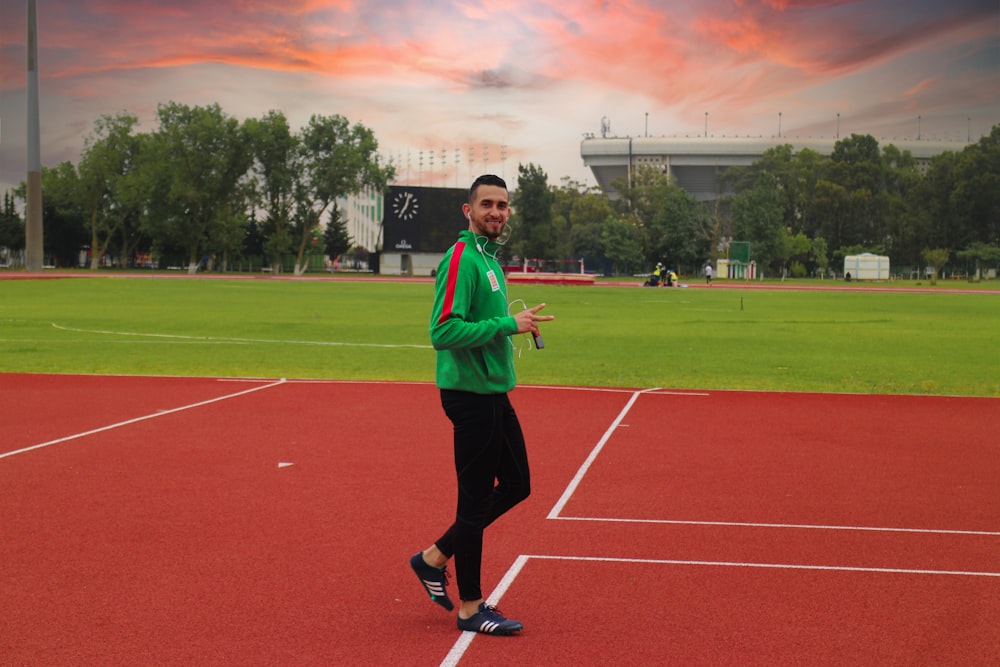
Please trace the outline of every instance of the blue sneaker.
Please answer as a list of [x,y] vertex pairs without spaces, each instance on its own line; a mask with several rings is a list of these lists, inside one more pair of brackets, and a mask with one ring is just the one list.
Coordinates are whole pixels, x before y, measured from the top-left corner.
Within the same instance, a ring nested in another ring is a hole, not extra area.
[[454,609],[453,603],[448,596],[446,590],[448,583],[448,573],[446,568],[437,568],[425,562],[421,551],[410,558],[410,564],[424,588],[431,597],[432,601],[450,611]]
[[470,631],[496,635],[510,635],[523,629],[523,625],[518,621],[505,618],[498,609],[483,602],[479,606],[479,612],[467,619],[458,618],[457,623],[459,630]]

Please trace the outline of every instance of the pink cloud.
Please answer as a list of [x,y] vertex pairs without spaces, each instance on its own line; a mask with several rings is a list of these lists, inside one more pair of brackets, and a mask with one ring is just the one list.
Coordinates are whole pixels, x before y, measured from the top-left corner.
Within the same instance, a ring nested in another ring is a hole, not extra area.
[[[465,0],[221,0],[217,2],[133,0],[46,0],[39,16],[43,94],[56,107],[88,126],[95,115],[123,107],[149,109],[167,99],[218,100],[233,114],[257,113],[270,105],[300,112],[350,113],[387,131],[397,145],[465,145],[470,137],[498,146],[508,137],[508,156],[528,156],[559,136],[572,144],[605,113],[640,118],[649,110],[670,133],[688,124],[701,132],[703,113],[710,110],[713,128],[768,128],[779,107],[804,125],[822,125],[839,110],[876,119],[912,114],[914,109],[978,109],[981,116],[997,112],[996,69],[987,62],[1000,34],[996,4],[977,0],[883,0],[879,3],[811,0]],[[0,106],[18,98],[25,85],[23,3],[2,2],[0,12]]]

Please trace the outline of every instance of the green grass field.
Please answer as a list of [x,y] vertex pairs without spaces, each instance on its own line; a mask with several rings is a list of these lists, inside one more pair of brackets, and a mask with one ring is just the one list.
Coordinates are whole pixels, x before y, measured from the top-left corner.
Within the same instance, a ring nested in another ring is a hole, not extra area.
[[[746,290],[717,285],[709,289],[631,289],[608,286],[577,287],[510,285],[510,298],[550,304],[545,312],[558,318],[544,327],[545,350],[530,350],[525,336],[518,337],[520,383],[601,386],[1000,396],[1000,354],[995,333],[1000,329],[1000,298],[990,293],[847,291]],[[329,280],[229,280],[147,277],[0,280],[0,372],[90,373],[433,381],[434,357],[426,335],[433,288],[430,283]]]

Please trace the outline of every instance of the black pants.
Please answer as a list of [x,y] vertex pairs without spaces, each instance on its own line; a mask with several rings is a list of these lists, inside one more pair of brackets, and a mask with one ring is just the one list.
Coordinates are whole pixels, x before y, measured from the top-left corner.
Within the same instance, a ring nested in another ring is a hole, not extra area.
[[525,444],[518,418],[506,394],[483,395],[451,390],[441,390],[442,407],[454,426],[454,457],[458,486],[456,521],[435,544],[447,556],[455,558],[455,568],[460,600],[475,600],[483,598],[480,579],[484,529],[494,521],[530,494],[530,476]]

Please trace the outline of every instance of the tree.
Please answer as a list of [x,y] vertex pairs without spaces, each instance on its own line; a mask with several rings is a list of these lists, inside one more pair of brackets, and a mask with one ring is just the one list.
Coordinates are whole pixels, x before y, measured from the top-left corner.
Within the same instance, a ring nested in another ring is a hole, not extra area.
[[754,189],[741,193],[734,198],[732,209],[734,233],[735,240],[750,242],[754,252],[754,257],[759,265],[779,271],[788,257],[788,235],[783,225],[784,217],[776,179],[767,172],[761,172]]
[[[622,197],[613,202],[618,220],[626,222],[631,226],[639,243],[640,257],[633,261],[638,267],[638,262],[653,264],[661,260],[670,261],[673,256],[668,233],[666,227],[669,222],[683,224],[679,219],[684,217],[664,211],[664,207],[679,188],[664,171],[649,165],[641,165],[632,170],[630,179],[617,179],[616,186]],[[621,271],[622,248],[615,249],[616,259],[605,243],[605,253]],[[625,238],[616,233],[610,236],[617,242]]]
[[640,165],[633,170],[631,181],[620,180],[615,183],[622,195],[614,204],[619,215],[630,217],[640,229],[648,229],[652,224],[664,201],[677,187],[669,175],[661,170],[649,165]]
[[554,232],[552,225],[552,207],[556,199],[548,184],[548,177],[540,167],[530,163],[518,165],[518,184],[513,197],[512,206],[515,218],[513,222],[512,251],[525,258],[563,259],[555,254]]
[[[45,193],[42,212],[45,253],[56,266],[78,266],[80,254],[87,242],[87,233],[85,223],[85,214],[81,204],[79,175],[72,163],[65,161],[52,168],[42,167],[42,188]],[[26,188],[23,181],[17,191],[22,200],[26,197]]]
[[772,174],[778,183],[784,217],[784,226],[794,234],[802,232],[809,236],[816,233],[816,223],[812,216],[811,203],[819,177],[829,160],[817,152],[807,148],[795,153],[792,144],[785,144],[768,149],[751,167],[732,168],[724,172],[721,180],[738,191],[750,189],[756,184],[758,173],[765,172]]
[[826,274],[829,265],[828,248],[826,241],[822,237],[818,237],[811,240],[810,259],[815,266],[817,273],[822,276]]
[[651,265],[660,260],[665,260],[668,267],[680,270],[685,266],[693,271],[710,253],[711,226],[707,212],[693,197],[678,187],[671,186],[662,196],[658,210],[654,213],[649,229],[649,237],[646,258]]
[[993,127],[991,134],[963,150],[957,160],[954,187],[951,195],[952,207],[963,235],[956,239],[955,247],[961,247],[973,242],[1000,244],[1000,124]]
[[896,146],[889,144],[883,148],[882,158],[883,189],[880,195],[879,204],[884,221],[882,244],[893,263],[898,265],[913,264],[916,256],[913,240],[913,202],[921,177],[917,162],[909,151],[900,151]]
[[1000,263],[1000,247],[993,246],[980,242],[975,242],[968,248],[956,253],[956,257],[966,261],[973,260],[975,263],[975,270],[974,275],[978,278],[982,273],[983,265],[996,264]]
[[908,262],[916,265],[922,263],[921,252],[928,247],[962,247],[951,243],[955,235],[954,222],[956,216],[953,207],[952,194],[955,188],[958,157],[955,152],[945,152],[931,158],[928,169],[916,189],[909,223],[910,235],[906,240],[905,257]]
[[395,174],[395,168],[389,164],[383,165],[377,152],[378,144],[372,130],[360,124],[350,125],[347,119],[339,115],[329,116],[313,115],[302,132],[297,163],[299,170],[295,187],[295,208],[292,220],[298,243],[295,270],[297,275],[305,271],[308,260],[308,253],[312,251],[311,239],[319,228],[322,217],[337,199],[358,193],[366,187],[382,193]]
[[5,191],[2,209],[0,213],[0,247],[9,249],[25,247],[25,229],[24,222],[17,213],[13,194]]
[[613,215],[606,220],[602,229],[602,242],[605,254],[613,263],[616,274],[632,274],[640,267],[643,260],[641,231],[627,219]]
[[339,208],[334,204],[331,210],[328,222],[323,234],[323,241],[325,254],[332,260],[342,255],[352,248],[352,240],[347,230],[346,223],[342,218]]
[[239,244],[245,229],[241,218],[234,214],[234,201],[239,199],[241,180],[248,171],[251,159],[246,140],[238,121],[225,115],[218,105],[191,108],[176,102],[158,106],[159,129],[151,146],[151,159],[142,161],[152,190],[151,207],[143,223],[144,228],[157,243],[166,248],[182,248],[186,255],[189,273],[196,273],[201,257],[210,258],[212,254]]
[[570,214],[571,225],[569,234],[571,246],[571,253],[573,257],[588,257],[596,259],[604,255],[601,235],[603,221],[613,214],[613,210],[606,198],[591,192],[584,194],[573,204]]
[[277,260],[271,269],[281,270],[280,258],[292,251],[292,245],[290,225],[294,206],[294,188],[297,174],[301,165],[301,137],[293,135],[283,113],[271,110],[261,119],[247,119],[244,124],[253,159],[250,196],[255,209],[259,206],[264,218],[257,224],[256,215],[251,216],[252,233],[259,233],[262,240],[258,252],[265,253]]
[[[78,166],[82,201],[89,221],[91,256],[90,269],[97,270],[100,258],[106,254],[113,237],[118,234],[128,238],[128,232],[122,228],[129,224],[137,226],[138,211],[132,206],[137,203],[129,194],[127,180],[137,178],[136,166],[139,142],[132,132],[139,119],[134,115],[123,112],[114,117],[104,114],[96,121],[93,133],[85,139],[85,147]],[[120,248],[119,265],[128,265],[128,246]]]
[[853,135],[836,143],[826,170],[826,179],[840,187],[839,207],[843,218],[840,225],[840,244],[856,244],[869,245],[883,242],[882,218],[878,208],[877,195],[881,191],[882,177],[882,163],[877,140],[870,135]]
[[936,248],[934,249],[924,249],[921,254],[922,258],[926,264],[932,267],[931,284],[936,284],[938,272],[947,264],[950,256],[950,250],[942,248]]
[[803,233],[799,233],[788,236],[789,268],[790,276],[794,278],[806,276],[808,272],[806,267],[810,260],[810,254],[812,246],[811,240]]
[[565,220],[565,225],[560,228],[557,246],[561,257],[583,259],[585,266],[593,268],[603,265],[604,255],[601,235],[603,222],[614,213],[609,201],[597,187],[589,187],[564,177],[562,186],[553,189],[554,203],[552,208],[554,219]]

